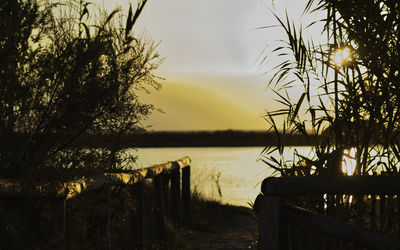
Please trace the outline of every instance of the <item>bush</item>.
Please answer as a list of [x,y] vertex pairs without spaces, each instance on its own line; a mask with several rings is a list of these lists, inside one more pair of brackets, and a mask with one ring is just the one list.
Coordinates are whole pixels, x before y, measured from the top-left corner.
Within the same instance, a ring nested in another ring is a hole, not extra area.
[[[145,5],[147,0],[139,2],[135,11],[130,7],[127,17],[118,14],[120,10],[115,10],[108,16],[99,11],[101,18],[93,18],[94,7],[88,2],[75,0],[54,4],[47,1],[21,0],[3,0],[0,9],[0,59],[1,63],[0,78],[0,137],[2,141],[0,148],[0,178],[25,178],[27,182],[54,180],[55,176],[64,179],[75,174],[91,174],[98,171],[122,168],[134,158],[118,150],[117,139],[128,133],[134,133],[141,130],[140,121],[146,117],[152,109],[152,105],[141,103],[137,95],[138,89],[159,88],[158,79],[153,73],[161,61],[153,43],[149,39],[136,37],[133,32],[133,26]],[[72,147],[73,143],[83,134],[111,134],[115,140],[106,148],[86,148]]]

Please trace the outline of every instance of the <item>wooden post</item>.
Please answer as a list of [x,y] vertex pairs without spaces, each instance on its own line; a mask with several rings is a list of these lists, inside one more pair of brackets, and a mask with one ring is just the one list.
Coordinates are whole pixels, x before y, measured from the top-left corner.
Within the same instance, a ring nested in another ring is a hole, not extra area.
[[105,205],[105,209],[106,229],[105,227],[106,232],[106,236],[108,248],[110,250],[112,249],[111,235],[111,231],[110,210],[110,191],[108,186],[105,186],[105,197],[106,201],[104,207]]
[[[106,249],[111,249],[111,235],[110,226],[109,205],[109,186],[104,186],[102,190],[102,196],[100,202],[101,202],[101,206],[98,212],[99,213],[95,215],[95,223],[101,238],[101,242],[100,244]],[[98,237],[97,235],[96,238]]]
[[110,192],[109,187],[106,186],[105,189],[106,187],[105,193],[106,191],[106,205],[105,203],[106,211],[106,227],[107,239],[108,249],[110,250],[112,249],[111,236],[111,219],[110,202]]
[[161,239],[165,237],[165,209],[164,200],[163,183],[163,179],[162,175],[159,175],[153,178],[155,190],[155,212],[157,227],[156,232],[157,230],[157,235],[158,239]]
[[259,202],[259,233],[258,250],[279,250],[279,219],[280,201],[279,197],[268,197],[262,196]]
[[190,188],[190,166],[188,166],[182,169],[182,198],[183,212],[183,216],[185,224],[190,224],[191,222],[191,207]]
[[59,249],[61,249],[65,250],[66,248],[66,201],[65,197],[62,197],[55,200],[55,205],[56,219],[58,223],[60,229],[59,230],[60,238]]
[[400,215],[399,217],[400,209],[400,202],[399,195],[397,195],[395,196],[394,205],[395,206],[394,213],[394,233],[397,234],[399,233],[399,223]]
[[170,174],[167,172],[162,174],[163,178],[163,186],[164,198],[165,210],[165,214],[167,217],[171,217],[171,210],[172,212],[171,205],[170,190],[169,182],[170,184]]
[[281,250],[287,250],[291,249],[290,245],[290,241],[289,226],[287,223],[281,222],[279,224],[279,246]]
[[390,250],[388,249],[398,250],[400,245],[400,241],[394,238],[389,237],[389,236],[379,232],[370,231],[365,228],[352,224],[345,223],[331,217],[317,214],[317,213],[282,202],[280,206],[280,218],[284,221],[288,223],[300,226],[304,229],[312,231],[316,233],[352,243],[356,246],[371,249],[381,249]]
[[377,210],[376,208],[377,204],[377,200],[375,195],[371,195],[370,204],[370,212],[369,216],[370,226],[371,230],[375,231],[377,227],[377,218],[376,220]]
[[183,212],[183,216],[184,220],[183,220],[186,224],[190,224],[191,222],[191,200],[190,181],[190,170],[191,172],[190,166],[186,166],[186,167],[182,169],[182,194]]
[[144,186],[143,182],[139,182],[131,187],[131,193],[132,195],[135,200],[135,215],[132,221],[133,231],[133,249],[137,249],[140,250],[144,248]]
[[380,207],[379,214],[379,226],[380,231],[384,231],[385,230],[385,226],[386,208],[386,200],[387,200],[385,195],[380,195],[379,205],[380,203],[379,209]]
[[177,169],[172,171],[171,176],[171,189],[172,209],[172,215],[174,219],[178,222],[180,222],[181,202],[180,183],[180,171],[181,170]]

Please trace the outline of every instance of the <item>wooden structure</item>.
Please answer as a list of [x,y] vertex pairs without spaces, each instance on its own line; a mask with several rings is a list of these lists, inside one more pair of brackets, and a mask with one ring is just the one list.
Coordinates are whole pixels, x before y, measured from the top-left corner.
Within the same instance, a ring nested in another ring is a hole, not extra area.
[[56,219],[60,225],[57,229],[62,236],[58,241],[55,247],[58,249],[66,249],[68,236],[66,235],[67,221],[67,202],[85,193],[96,191],[97,193],[104,192],[103,217],[98,219],[99,225],[106,239],[108,249],[112,249],[112,244],[110,236],[110,217],[108,205],[109,193],[109,188],[113,186],[127,186],[135,200],[135,216],[132,220],[133,234],[133,244],[128,248],[135,249],[143,249],[144,229],[144,222],[143,222],[145,202],[144,191],[145,193],[144,179],[151,179],[155,188],[154,197],[155,210],[157,221],[157,230],[159,238],[165,237],[164,231],[165,227],[164,218],[169,215],[166,206],[166,202],[168,202],[167,195],[171,198],[170,204],[172,213],[171,217],[176,221],[180,223],[182,214],[185,218],[185,223],[190,222],[191,199],[190,194],[190,167],[191,159],[188,157],[184,157],[178,160],[141,169],[132,170],[128,170],[112,173],[105,173],[87,178],[81,178],[57,185],[38,185],[27,193],[21,184],[17,182],[8,180],[0,180],[0,199],[12,199],[16,197],[44,197],[52,200],[52,210],[56,212]]
[[381,199],[385,199],[385,195],[396,195],[400,194],[400,176],[308,176],[306,177],[271,177],[264,180],[262,184],[261,193],[256,199],[254,207],[259,217],[259,236],[258,249],[273,250],[286,249],[285,243],[280,240],[284,231],[285,223],[296,225],[311,231],[351,243],[358,247],[362,247],[368,249],[400,249],[400,240],[379,232],[371,231],[356,225],[346,223],[330,217],[313,212],[307,210],[290,204],[289,200],[300,195],[381,195]]

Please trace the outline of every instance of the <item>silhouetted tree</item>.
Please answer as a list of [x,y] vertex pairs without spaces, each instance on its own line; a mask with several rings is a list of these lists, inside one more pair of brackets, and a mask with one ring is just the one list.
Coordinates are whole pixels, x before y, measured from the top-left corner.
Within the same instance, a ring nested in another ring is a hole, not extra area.
[[[133,27],[145,5],[146,0],[139,2],[135,11],[130,8],[127,16],[118,15],[120,10],[115,10],[110,14],[97,19],[92,15],[93,7],[89,2],[76,0],[53,4],[49,1],[21,0],[3,0],[0,7],[0,178],[15,178],[20,177],[37,180],[53,179],[55,174],[62,172],[64,177],[78,170],[82,174],[88,174],[100,170],[109,170],[123,167],[132,157],[119,149],[116,144],[121,136],[141,130],[140,121],[147,116],[152,109],[151,105],[141,103],[138,99],[137,91],[146,87],[159,88],[158,79],[153,73],[161,61],[153,43],[149,39],[136,37],[133,32]],[[115,142],[106,148],[82,148],[70,146],[84,134],[108,134],[113,136]]]

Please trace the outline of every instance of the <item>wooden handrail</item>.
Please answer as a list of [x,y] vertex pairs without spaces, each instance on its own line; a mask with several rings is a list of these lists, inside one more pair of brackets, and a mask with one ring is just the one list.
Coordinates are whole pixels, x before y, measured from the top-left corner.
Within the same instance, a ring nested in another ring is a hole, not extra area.
[[285,202],[281,202],[280,207],[280,215],[279,213],[280,220],[286,222],[304,227],[311,231],[355,244],[357,246],[364,247],[368,249],[374,249],[391,250],[399,249],[400,241],[389,237],[382,233],[371,231],[368,230],[356,225],[345,223],[333,218],[315,213],[300,207],[294,206]]
[[[119,183],[129,185],[137,183],[146,178],[152,178],[166,172],[187,167],[191,163],[191,159],[187,156],[178,160],[141,169],[132,170],[115,173],[105,173],[86,178],[82,178],[64,183],[57,186],[55,190],[47,185],[39,185],[30,195],[64,197],[67,199],[73,198],[85,191],[92,191],[97,190],[108,184],[115,184]],[[23,196],[22,186],[19,182],[8,180],[0,180],[0,197]]]
[[279,233],[280,222],[284,222],[301,226],[314,231],[370,249],[400,249],[400,240],[391,238],[381,233],[369,231],[358,226],[345,223],[332,218],[315,213],[289,204],[281,198],[294,197],[298,195],[323,194],[340,195],[346,194],[351,195],[396,195],[400,193],[400,176],[302,176],[300,177],[273,177],[267,178],[263,181],[261,189],[262,194],[258,196],[255,202],[254,207],[259,217],[259,242],[258,249],[263,249],[276,250],[280,249],[279,244]]
[[262,184],[261,191],[264,195],[275,196],[291,196],[307,194],[350,194],[391,195],[400,194],[400,176],[306,176],[302,177],[270,177],[265,179]]
[[154,212],[156,219],[156,227],[159,239],[165,236],[165,224],[164,219],[170,215],[167,213],[166,202],[170,205],[169,209],[173,212],[171,218],[180,223],[184,223],[180,216],[183,215],[185,223],[190,223],[190,214],[191,204],[190,185],[191,159],[188,157],[184,157],[178,160],[141,169],[131,170],[127,170],[116,172],[107,172],[94,176],[86,178],[82,178],[60,184],[52,184],[38,185],[28,192],[24,191],[24,186],[19,182],[8,180],[0,180],[0,197],[12,202],[14,199],[7,199],[7,197],[19,197],[24,199],[29,196],[33,198],[44,197],[53,207],[54,214],[51,214],[52,218],[58,218],[60,222],[58,229],[61,235],[57,242],[57,249],[67,249],[67,232],[66,228],[67,216],[67,200],[76,197],[85,192],[99,190],[104,187],[104,189],[95,194],[99,196],[104,196],[101,213],[98,216],[100,223],[100,230],[102,235],[107,239],[108,249],[112,249],[112,245],[110,231],[110,217],[109,204],[110,186],[117,185],[124,185],[128,186],[126,190],[130,193],[135,201],[134,216],[130,222],[133,228],[131,240],[133,240],[131,248],[136,249],[144,249],[144,233],[145,201],[144,194],[145,184],[143,180],[151,177],[154,188],[150,196],[154,196]]

